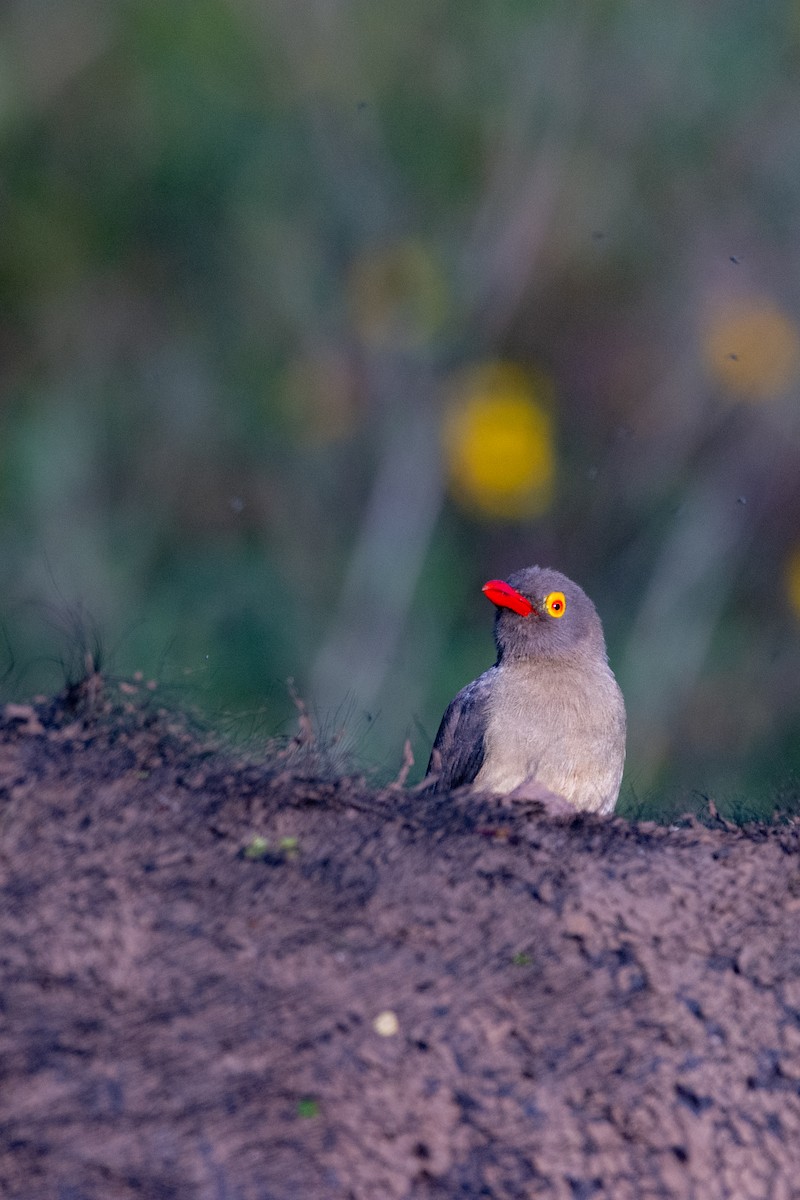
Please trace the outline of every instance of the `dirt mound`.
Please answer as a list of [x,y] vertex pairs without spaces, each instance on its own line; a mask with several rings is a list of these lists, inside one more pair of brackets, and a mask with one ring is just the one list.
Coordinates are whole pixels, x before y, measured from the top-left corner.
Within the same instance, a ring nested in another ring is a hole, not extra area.
[[172,718],[142,709],[106,711],[98,687],[46,705],[5,707],[0,727],[0,953],[3,962],[0,1020],[0,1192],[5,1197],[115,1200],[134,1197],[215,1200],[443,1200],[465,1198],[786,1198],[796,1195],[800,1158],[800,832],[797,828],[663,828],[581,817],[557,824],[537,811],[458,795],[435,801],[397,790],[374,793],[349,780],[301,779],[279,760],[256,766],[210,750]]

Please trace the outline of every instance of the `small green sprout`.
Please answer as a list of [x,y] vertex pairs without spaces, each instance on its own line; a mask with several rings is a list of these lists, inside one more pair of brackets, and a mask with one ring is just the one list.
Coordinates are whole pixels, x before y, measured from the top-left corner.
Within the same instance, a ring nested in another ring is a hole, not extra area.
[[263,836],[256,835],[244,850],[244,855],[247,859],[256,860],[264,858],[269,850],[269,843]]
[[303,1098],[298,1101],[296,1110],[299,1117],[304,1118],[313,1118],[319,1114],[319,1106],[317,1101],[310,1098]]

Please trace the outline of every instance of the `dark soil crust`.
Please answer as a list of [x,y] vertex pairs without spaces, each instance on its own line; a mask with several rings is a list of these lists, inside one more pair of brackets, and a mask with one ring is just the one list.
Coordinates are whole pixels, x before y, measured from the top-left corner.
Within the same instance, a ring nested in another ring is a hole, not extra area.
[[439,1200],[470,1198],[789,1200],[800,1193],[800,828],[660,827],[581,817],[558,823],[532,804],[511,806],[462,794],[435,801],[398,789],[374,793],[353,780],[304,777],[280,758],[256,765],[211,749],[173,717],[143,707],[110,707],[96,679],[55,702],[5,708],[0,721],[0,1194],[5,1198],[231,1200]]

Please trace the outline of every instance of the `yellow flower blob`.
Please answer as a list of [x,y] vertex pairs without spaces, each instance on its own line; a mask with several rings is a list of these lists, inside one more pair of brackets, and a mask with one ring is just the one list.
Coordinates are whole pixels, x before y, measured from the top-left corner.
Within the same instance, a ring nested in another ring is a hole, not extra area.
[[466,370],[454,380],[443,432],[445,456],[452,494],[462,506],[490,520],[516,520],[537,516],[550,505],[555,475],[555,455],[551,411],[553,388],[545,377],[533,374],[512,363],[491,361]]
[[709,321],[705,336],[705,355],[710,373],[732,396],[751,401],[766,400],[781,394],[797,379],[800,372],[800,338],[796,322],[768,298],[750,298],[730,301],[718,308]]
[[447,314],[448,298],[446,282],[432,253],[424,243],[416,239],[406,239],[364,254],[353,264],[348,283],[348,289],[351,312],[358,333],[368,342],[380,345],[416,346],[424,344],[439,330]]
[[800,544],[790,554],[787,560],[785,568],[785,584],[790,605],[796,617],[800,620]]

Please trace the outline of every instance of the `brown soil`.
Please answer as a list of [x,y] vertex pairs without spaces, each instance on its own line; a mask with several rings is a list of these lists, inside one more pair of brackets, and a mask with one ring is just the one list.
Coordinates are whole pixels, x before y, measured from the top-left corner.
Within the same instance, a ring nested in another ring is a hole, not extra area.
[[280,758],[258,766],[210,750],[173,718],[143,708],[110,711],[95,680],[56,702],[6,707],[0,721],[0,1073],[0,1193],[3,1197],[114,1200],[133,1197],[214,1200],[436,1200],[487,1198],[781,1200],[800,1195],[800,827],[734,829],[687,822],[674,829],[581,817],[559,823],[532,803],[509,806],[460,794],[436,801],[397,789],[375,793],[351,780],[304,777]]

